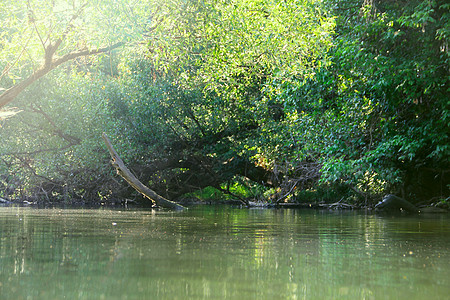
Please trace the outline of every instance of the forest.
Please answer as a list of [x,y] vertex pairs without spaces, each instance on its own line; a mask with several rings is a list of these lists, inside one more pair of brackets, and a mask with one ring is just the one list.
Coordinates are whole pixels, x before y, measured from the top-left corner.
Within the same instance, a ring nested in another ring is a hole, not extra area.
[[332,203],[341,201],[356,207],[371,207],[387,194],[395,194],[413,203],[447,207],[450,200],[450,129],[449,64],[450,4],[443,0],[361,0],[171,0],[7,0],[0,3],[0,201],[43,204],[121,205],[127,203],[146,205],[147,201],[115,173],[101,134],[106,133],[119,154],[136,178],[160,195],[175,202],[200,201],[250,203]]

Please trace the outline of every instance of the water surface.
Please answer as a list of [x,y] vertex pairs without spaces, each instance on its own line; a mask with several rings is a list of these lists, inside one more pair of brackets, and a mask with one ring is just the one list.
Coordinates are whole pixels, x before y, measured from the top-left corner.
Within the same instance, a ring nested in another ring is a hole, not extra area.
[[450,220],[449,215],[383,216],[358,212],[334,212],[307,210],[242,209],[204,206],[178,212],[146,210],[75,209],[0,208],[0,299],[409,299],[448,299],[450,292]]

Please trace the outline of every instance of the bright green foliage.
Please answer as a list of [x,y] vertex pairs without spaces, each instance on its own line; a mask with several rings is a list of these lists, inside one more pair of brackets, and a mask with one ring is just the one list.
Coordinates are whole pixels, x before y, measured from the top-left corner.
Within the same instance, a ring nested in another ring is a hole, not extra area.
[[[307,131],[314,134],[301,135],[297,139],[308,145],[305,150],[320,149],[317,157],[322,164],[322,182],[346,184],[366,197],[391,191],[397,186],[410,196],[424,198],[441,193],[446,189],[445,181],[450,151],[448,144],[449,123],[448,80],[448,46],[445,33],[448,27],[448,5],[443,2],[411,2],[407,4],[375,2],[371,5],[354,7],[353,3],[339,2],[336,10],[338,14],[335,46],[330,50],[331,65],[317,72],[314,78],[298,81],[284,89],[280,96],[303,124],[311,123]],[[438,184],[432,185],[430,175],[440,179]],[[429,185],[428,195],[424,194],[424,185]],[[424,174],[427,168],[432,174]]]
[[150,57],[160,64],[162,68],[174,71],[185,84],[192,86],[204,85],[208,90],[212,90],[228,99],[241,96],[242,90],[248,85],[254,85],[255,80],[271,81],[277,78],[301,74],[308,74],[321,63],[321,59],[329,46],[334,23],[332,18],[327,18],[319,1],[246,1],[242,0],[230,1],[211,0],[209,1],[186,1],[170,6],[170,13],[164,16],[158,30],[148,38]]
[[[139,1],[132,5],[125,1],[91,1],[66,42],[64,50],[72,50],[81,44],[93,47],[122,40],[140,41],[139,46],[92,59],[83,59],[41,80],[16,102],[22,112],[3,123],[0,150],[0,197],[36,195],[50,200],[76,198],[87,202],[130,195],[117,192],[119,185],[112,178],[107,154],[100,142],[100,132],[107,132],[121,156],[145,183],[169,198],[196,191],[200,196],[219,189],[243,197],[264,198],[269,201],[313,201],[316,195],[331,200],[337,197],[370,200],[387,192],[402,193],[410,199],[427,199],[448,196],[449,118],[449,68],[448,37],[449,5],[443,1],[309,1],[221,0],[155,2]],[[36,28],[54,38],[63,32],[68,19],[82,5],[75,1],[75,6],[62,11],[54,10],[62,5],[47,3],[35,17],[41,21],[26,25],[26,4],[9,1],[2,3],[0,65],[7,70],[0,82],[5,88],[32,70],[37,59],[42,58],[43,47],[36,46],[25,56],[17,55],[24,47],[23,38],[30,34],[30,42],[39,45],[39,39],[32,35]],[[19,9],[8,11],[15,3]]]
[[5,0],[0,3],[0,88],[6,89],[20,82],[43,64],[45,58],[47,59],[45,51],[50,45],[55,46],[60,38],[62,42],[54,57],[61,57],[69,53],[86,50],[94,50],[120,42],[127,43],[135,43],[142,38],[143,33],[148,31],[151,18],[153,5],[151,1],[139,1],[133,4],[126,1],[117,1],[101,0],[89,1],[55,0],[51,1],[43,0],[31,0],[27,1]]

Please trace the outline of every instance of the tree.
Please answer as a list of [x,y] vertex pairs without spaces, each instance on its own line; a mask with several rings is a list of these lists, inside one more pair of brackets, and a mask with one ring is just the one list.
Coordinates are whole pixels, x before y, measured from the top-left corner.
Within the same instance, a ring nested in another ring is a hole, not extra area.
[[[117,61],[119,57],[117,49],[120,45],[136,46],[145,32],[151,32],[150,21],[154,7],[151,0],[132,4],[127,1],[67,1],[63,0],[47,1],[37,0],[21,1],[9,0],[0,2],[0,106],[4,107],[14,99],[21,115],[0,124],[2,142],[0,148],[0,185],[5,196],[25,199],[31,195],[47,199],[88,198],[94,200],[103,197],[102,191],[111,189],[99,187],[110,182],[100,175],[106,172],[101,163],[102,158],[97,141],[109,122],[100,120],[98,101],[105,101],[100,92],[108,80],[116,76]],[[89,85],[92,81],[91,71],[97,78],[104,77],[93,85]],[[63,68],[56,68],[67,61],[74,63]],[[104,53],[95,57],[86,56]]]
[[329,53],[331,65],[318,71],[311,79],[294,81],[283,90],[282,97],[290,102],[292,110],[301,111],[297,116],[298,123],[311,124],[305,131],[308,135],[294,135],[304,149],[320,149],[318,156],[322,165],[321,180],[325,184],[346,186],[360,197],[368,199],[390,192],[402,194],[406,198],[418,201],[448,195],[448,158],[450,149],[448,145],[449,117],[448,88],[449,84],[448,23],[448,4],[444,1],[329,1],[335,12],[337,24],[334,46]]
[[7,0],[0,3],[0,67],[2,71],[0,75],[0,109],[10,103],[27,87],[63,63],[82,57],[103,53],[107,53],[140,36],[144,30],[150,30],[146,26],[147,22],[142,20],[150,18],[149,2],[143,1],[138,5],[131,5],[124,1],[110,2],[101,0],[88,2],[60,0],[51,1],[37,0],[18,1],[14,0]]
[[[95,141],[103,130],[108,133],[118,151],[139,179],[158,193],[170,199],[208,186],[227,191],[238,182],[254,187],[275,201],[289,200],[323,190],[328,198],[345,196],[368,201],[385,193],[400,193],[420,199],[448,194],[448,66],[448,5],[442,1],[343,1],[189,0],[164,2],[136,2],[136,7],[127,6],[125,1],[96,1],[65,11],[65,22],[31,22],[19,35],[29,38],[37,47],[23,47],[28,43],[2,43],[0,59],[3,65],[23,59],[20,64],[11,63],[0,84],[9,88],[37,71],[29,57],[43,57],[61,40],[54,57],[89,49],[98,49],[116,42],[141,37],[139,47],[130,48],[120,56],[104,56],[97,59],[75,59],[75,65],[57,69],[25,91],[17,102],[25,112],[4,127],[6,146],[1,144],[0,166],[8,176],[7,181],[14,185],[18,174],[23,178],[39,178],[34,183],[45,190],[47,182],[59,187],[51,189],[57,200],[64,194],[87,199],[113,197],[109,174],[103,169],[105,157]],[[12,24],[2,23],[2,39],[16,37],[15,28],[21,28],[9,19]],[[43,44],[36,33],[45,31],[50,40]],[[27,149],[14,155],[14,149]],[[434,187],[429,192],[423,186]]]
[[[139,64],[138,68],[131,71],[137,75],[135,83],[138,88],[148,85],[160,85],[160,91],[154,86],[148,86],[144,95],[151,95],[159,105],[152,106],[164,115],[163,125],[170,130],[160,142],[169,140],[165,145],[175,154],[173,161],[186,163],[178,168],[176,176],[183,187],[189,186],[182,176],[192,179],[203,172],[208,179],[213,179],[216,187],[236,176],[243,176],[269,185],[272,165],[258,165],[260,154],[255,145],[262,143],[259,137],[260,131],[272,126],[273,119],[281,120],[283,112],[283,105],[273,100],[282,83],[295,77],[309,77],[318,66],[325,63],[326,52],[330,45],[334,23],[332,18],[328,18],[320,3],[315,1],[184,1],[173,5],[164,6],[155,17],[159,25],[156,31],[147,37],[148,45],[147,62]],[[132,111],[135,106],[153,103],[150,99],[135,99],[134,105],[129,106]],[[206,170],[199,171],[198,166],[208,166]],[[281,84],[277,87],[271,85],[274,81]],[[196,182],[207,183],[205,179]],[[147,126],[153,129],[159,126]]]
[[323,62],[324,54],[330,45],[334,24],[333,18],[329,18],[320,1],[311,0],[307,1],[245,1],[239,0],[233,1],[208,0],[204,1],[184,1],[171,6],[166,6],[165,11],[161,11],[160,26],[148,39],[149,57],[165,68],[179,72],[181,78],[185,78],[195,84],[206,84],[207,88],[223,92],[240,75],[250,79],[254,76],[268,76],[268,80],[280,77],[285,78],[296,75],[307,75]]

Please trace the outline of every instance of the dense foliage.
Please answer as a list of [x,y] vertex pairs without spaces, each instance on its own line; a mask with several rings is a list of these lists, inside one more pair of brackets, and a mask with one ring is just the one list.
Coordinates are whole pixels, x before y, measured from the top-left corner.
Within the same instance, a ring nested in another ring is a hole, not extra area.
[[[212,188],[245,202],[250,198],[271,202],[290,201],[345,200],[368,204],[389,191],[415,201],[437,201],[449,197],[449,64],[448,43],[450,6],[444,1],[316,1],[218,0],[166,2],[139,1],[140,6],[131,6],[125,1],[114,1],[115,7],[105,0],[83,8],[88,12],[74,38],[100,44],[105,40],[129,42],[124,50],[76,60],[57,69],[28,88],[13,102],[21,112],[2,121],[0,153],[0,198],[93,203],[129,199],[135,196],[113,176],[100,136],[102,132],[107,132],[123,158],[141,180],[164,196],[175,199],[209,194]],[[1,25],[0,68],[4,69],[0,84],[7,89],[33,68],[33,61],[22,55],[16,60],[12,48],[25,49],[20,41],[13,40],[15,32],[38,31],[20,27],[9,15]],[[54,21],[34,22],[48,29]],[[68,39],[66,49],[77,46],[76,41]]]

